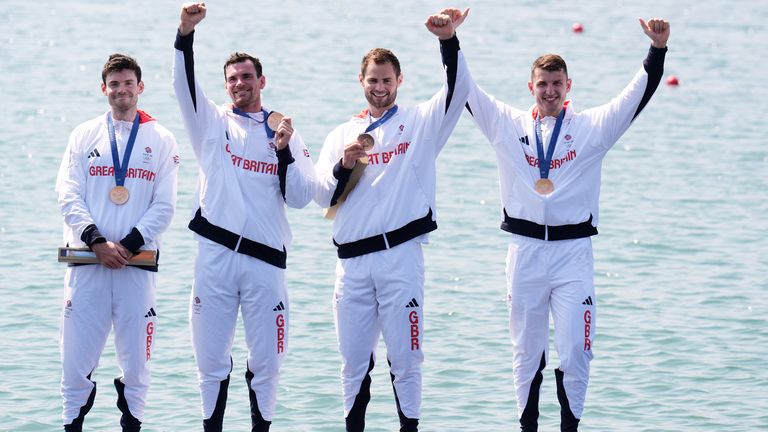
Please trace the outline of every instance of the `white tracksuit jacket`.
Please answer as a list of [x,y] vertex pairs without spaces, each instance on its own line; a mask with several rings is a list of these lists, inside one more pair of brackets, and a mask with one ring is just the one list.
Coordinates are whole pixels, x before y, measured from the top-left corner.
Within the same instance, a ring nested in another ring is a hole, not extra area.
[[[140,249],[159,249],[160,237],[170,224],[175,209],[176,189],[176,175],[180,161],[175,139],[171,133],[143,111],[139,110],[140,126],[135,142],[125,183],[130,195],[129,201],[123,205],[114,205],[109,198],[109,192],[115,185],[112,156],[106,120],[107,113],[80,125],[73,131],[59,172],[56,189],[65,223],[64,232],[64,242],[72,247],[86,247],[85,243],[81,237],[88,226],[95,224],[103,236],[111,241],[118,241],[130,234],[134,227],[139,231],[144,242]],[[121,163],[132,122],[114,121]]]
[[[397,113],[384,124],[371,131],[376,144],[369,154],[369,162],[359,182],[338,210],[333,225],[333,238],[338,244],[346,243],[393,230],[423,217],[432,209],[432,219],[436,219],[435,197],[436,191],[436,159],[458,121],[468,90],[468,78],[465,60],[456,40],[454,49],[458,50],[455,84],[451,86],[447,84],[428,101],[413,107],[398,107]],[[356,140],[357,136],[365,131],[371,121],[367,109],[334,129],[327,137],[315,168],[318,176],[318,192],[315,200],[321,207],[329,207],[338,183],[334,170],[342,157],[345,146]],[[450,105],[447,97],[450,91]]]
[[193,76],[192,33],[186,38],[188,50],[175,49],[173,80],[184,123],[200,167],[196,200],[203,216],[215,225],[276,249],[290,248],[291,232],[285,213],[285,206],[303,208],[313,197],[314,168],[310,156],[298,131],[294,131],[288,146],[290,150],[285,156],[296,161],[288,164],[285,176],[285,196],[281,191],[278,173],[278,159],[273,140],[267,138],[266,131],[262,124],[233,113],[231,104],[217,105],[206,97],[202,88]]

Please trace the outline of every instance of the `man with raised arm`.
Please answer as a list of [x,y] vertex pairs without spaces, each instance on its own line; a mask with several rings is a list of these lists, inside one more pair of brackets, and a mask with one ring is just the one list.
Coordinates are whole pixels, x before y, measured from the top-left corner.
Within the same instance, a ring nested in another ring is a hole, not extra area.
[[159,251],[162,235],[170,224],[175,210],[179,156],[175,138],[150,115],[137,107],[139,97],[144,91],[141,68],[133,58],[122,54],[112,54],[103,68],[101,90],[111,107],[107,112],[78,126],[71,134],[59,171],[56,187],[59,206],[64,219],[64,241],[68,247],[86,247],[94,251],[98,264],[69,264],[65,278],[66,298],[61,321],[60,343],[62,367],[61,392],[63,400],[64,431],[82,432],[85,417],[93,405],[96,394],[96,382],[91,380],[112,327],[117,361],[123,376],[113,379],[118,394],[117,405],[122,414],[120,422],[123,431],[139,432],[143,420],[150,379],[150,363],[156,332],[157,313],[155,300],[157,261],[144,266],[129,265],[131,258],[141,250]]
[[539,390],[548,358],[549,317],[551,310],[555,328],[555,345],[561,363],[555,371],[558,398],[561,408],[561,431],[576,431],[582,414],[587,387],[596,319],[596,299],[593,276],[594,271],[591,236],[597,234],[601,165],[604,157],[646,105],[660,82],[670,29],[669,22],[654,18],[647,22],[640,19],[641,28],[651,40],[651,46],[643,65],[620,94],[607,104],[578,112],[566,97],[571,87],[565,62],[556,54],[541,55],[533,64],[528,87],[536,103],[526,111],[519,110],[494,99],[474,85],[468,103],[469,110],[496,153],[499,170],[504,219],[500,228],[510,233],[506,264],[510,328],[513,350],[513,372],[521,431],[537,431]]
[[366,164],[359,181],[337,208],[333,228],[333,240],[338,249],[334,298],[334,312],[339,348],[342,358],[342,382],[346,430],[352,432],[364,431],[366,407],[370,399],[370,373],[374,365],[376,346],[381,333],[385,340],[401,431],[417,431],[420,416],[422,347],[424,326],[424,266],[421,245],[427,242],[429,232],[437,228],[435,203],[436,159],[461,115],[469,91],[467,70],[455,31],[467,15],[467,9],[456,19],[440,14],[430,16],[425,23],[429,31],[439,37],[445,75],[444,86],[429,100],[413,107],[396,105],[397,90],[404,80],[398,59],[391,51],[381,48],[372,49],[363,57],[359,81],[368,104],[364,110],[333,130],[327,137],[317,164],[318,188],[315,200],[321,207],[335,207],[357,164]]
[[199,243],[190,308],[192,339],[198,371],[205,431],[221,431],[232,364],[231,351],[238,309],[242,312],[248,355],[245,376],[250,396],[252,431],[268,431],[275,411],[280,366],[287,350],[289,304],[285,276],[286,254],[291,242],[291,233],[286,216],[286,206],[302,208],[313,198],[314,170],[308,151],[290,119],[271,112],[264,107],[261,93],[267,83],[259,60],[247,54],[236,52],[224,64],[224,86],[232,102],[219,106],[207,98],[195,77],[193,53],[194,29],[205,18],[207,10],[204,3],[185,3],[181,9],[173,71],[174,88],[189,137],[199,165],[196,213],[189,225]]

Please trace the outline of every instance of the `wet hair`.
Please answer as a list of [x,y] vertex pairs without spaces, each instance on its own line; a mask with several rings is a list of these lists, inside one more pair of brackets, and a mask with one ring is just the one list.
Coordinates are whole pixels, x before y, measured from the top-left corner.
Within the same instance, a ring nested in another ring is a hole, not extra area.
[[137,80],[137,83],[142,81],[142,74],[141,69],[135,59],[123,54],[117,53],[110,55],[102,70],[102,80],[106,85],[106,78],[109,73],[118,72],[125,70],[131,70],[135,72]]
[[567,79],[568,75],[567,66],[563,58],[556,54],[546,54],[541,56],[534,61],[532,65],[531,72],[531,77],[536,69],[541,69],[550,72],[564,71]]
[[401,74],[400,62],[393,52],[387,49],[381,48],[376,48],[371,50],[363,57],[361,65],[361,73],[364,77],[365,75],[368,63],[371,62],[380,65],[388,63],[392,64],[395,73],[398,78]]
[[246,53],[239,52],[235,52],[229,56],[225,63],[223,68],[226,81],[226,70],[228,66],[238,63],[249,61],[251,61],[254,66],[256,73],[257,78],[260,78],[262,75],[262,65],[259,59],[250,55]]

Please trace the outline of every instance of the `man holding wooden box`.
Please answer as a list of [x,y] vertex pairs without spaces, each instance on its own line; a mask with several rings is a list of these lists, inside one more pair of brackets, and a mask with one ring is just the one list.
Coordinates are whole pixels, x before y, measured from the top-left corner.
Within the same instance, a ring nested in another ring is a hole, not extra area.
[[[156,329],[155,288],[156,260],[161,234],[169,227],[175,208],[179,157],[174,136],[145,112],[137,109],[138,98],[144,89],[140,67],[133,58],[120,54],[112,54],[103,69],[101,89],[111,107],[109,111],[78,126],[70,136],[57,179],[58,202],[64,219],[64,241],[66,245],[58,260],[70,263],[65,276],[66,295],[61,324],[61,339],[63,422],[65,431],[82,431],[84,418],[94,403],[97,383],[90,378],[97,366],[111,328],[115,328],[115,345],[122,376],[113,380],[118,394],[117,406],[123,414],[120,422],[123,431],[140,431],[150,379],[149,363]],[[155,253],[155,260],[143,266],[131,259],[141,251],[143,255]],[[93,260],[86,257],[89,248],[94,254]]]

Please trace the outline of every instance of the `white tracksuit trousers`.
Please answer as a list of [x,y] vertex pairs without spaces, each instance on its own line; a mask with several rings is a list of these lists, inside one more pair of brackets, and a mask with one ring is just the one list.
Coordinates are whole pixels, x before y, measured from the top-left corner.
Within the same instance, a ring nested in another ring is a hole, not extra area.
[[421,244],[416,241],[409,241],[390,249],[337,261],[334,300],[334,314],[339,348],[342,358],[342,382],[345,417],[349,416],[361,387],[375,358],[376,347],[381,333],[386,344],[388,361],[392,364],[390,371],[394,378],[393,384],[399,404],[398,408],[407,418],[416,419],[420,417],[422,375],[421,366],[423,362],[422,339],[424,328],[423,306],[424,290],[424,265]]
[[532,382],[541,364],[543,355],[545,365],[548,361],[549,329],[549,314],[553,316],[555,332],[555,345],[560,361],[559,369],[564,373],[563,384],[572,413],[577,419],[581,417],[587,388],[596,318],[596,299],[594,290],[592,245],[590,238],[556,241],[544,241],[512,234],[510,238],[506,266],[510,331],[513,350],[513,372],[519,416],[525,411]]
[[200,241],[195,267],[195,280],[191,296],[190,321],[202,400],[203,418],[208,419],[213,414],[219,394],[221,381],[226,380],[232,369],[231,350],[239,308],[242,314],[248,351],[248,368],[254,374],[249,386],[256,396],[260,412],[265,420],[271,421],[275,412],[280,366],[284,359],[287,348],[289,308],[284,270],[252,257],[232,251],[221,245]]
[[133,267],[112,270],[102,265],[85,265],[68,268],[65,277],[66,298],[61,320],[60,347],[62,366],[61,392],[63,399],[63,424],[72,423],[87,402],[96,385],[90,376],[96,369],[111,328],[114,327],[114,339],[118,365],[121,369],[125,396],[131,414],[140,421],[143,421],[147,393],[150,383],[150,359],[156,333],[155,291],[156,273]]

